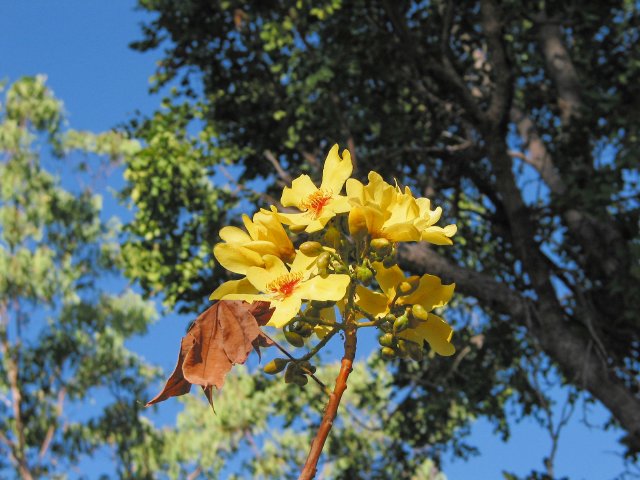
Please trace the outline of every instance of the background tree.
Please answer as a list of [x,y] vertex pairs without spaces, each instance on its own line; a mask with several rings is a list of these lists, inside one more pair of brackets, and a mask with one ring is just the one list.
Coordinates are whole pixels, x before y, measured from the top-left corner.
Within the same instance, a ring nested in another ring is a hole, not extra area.
[[[307,455],[306,449],[315,433],[310,426],[319,423],[327,394],[314,385],[305,389],[282,382],[282,378],[268,377],[258,371],[252,375],[245,367],[238,367],[228,378],[221,395],[216,396],[216,415],[212,415],[208,404],[194,395],[182,397],[185,408],[178,416],[175,427],[165,427],[161,434],[162,448],[153,448],[152,443],[137,446],[139,451],[151,456],[150,462],[157,471],[166,473],[172,479],[226,478],[233,480],[246,478],[295,479]],[[346,479],[373,478],[392,478],[412,480],[446,480],[429,457],[433,451],[408,448],[393,419],[399,410],[389,399],[392,395],[392,375],[385,367],[385,363],[376,357],[368,360],[369,369],[355,368],[349,383],[349,390],[354,393],[343,400],[342,407],[348,413],[338,417],[325,450],[326,458],[318,478]],[[330,364],[316,371],[318,377],[330,380],[339,372],[339,364]]]
[[99,448],[107,447],[116,459],[116,470],[121,478],[145,478],[149,472],[144,462],[132,463],[131,448],[153,433],[152,426],[139,417],[145,387],[154,371],[123,345],[126,339],[145,332],[155,313],[154,306],[127,289],[118,294],[109,294],[97,288],[96,281],[115,271],[121,261],[117,241],[118,224],[112,219],[105,223],[100,218],[101,198],[86,187],[65,188],[59,178],[44,167],[48,161],[52,170],[60,167],[66,178],[89,179],[70,160],[70,152],[82,152],[86,161],[94,153],[114,161],[135,151],[138,145],[113,132],[97,134],[61,129],[64,121],[62,104],[45,85],[44,76],[20,79],[8,88],[0,112],[0,405],[0,475],[6,478],[11,471],[21,478],[64,478],[73,466]]
[[[371,168],[445,204],[445,216],[462,227],[457,237],[460,248],[442,251],[414,245],[401,251],[405,269],[432,272],[456,282],[461,299],[457,358],[448,369],[428,360],[413,372],[401,367],[397,385],[411,387],[404,406],[407,441],[419,446],[432,442],[433,421],[451,418],[455,405],[464,405],[490,417],[507,434],[504,405],[509,398],[522,404],[524,413],[535,412],[548,430],[557,430],[547,414],[550,402],[542,382],[558,380],[568,391],[568,406],[581,396],[602,402],[625,433],[622,440],[630,456],[640,452],[639,332],[637,314],[639,304],[638,175],[638,82],[638,5],[634,2],[546,2],[331,0],[321,2],[276,0],[268,2],[140,0],[141,7],[156,15],[134,47],[143,51],[163,47],[166,54],[155,75],[155,87],[174,85],[163,111],[132,124],[132,131],[148,144],[129,164],[130,193],[138,209],[126,247],[129,272],[150,292],[168,287],[167,304],[193,310],[218,279],[211,253],[215,232],[235,202],[269,203],[270,187],[261,192],[260,181],[279,189],[299,173],[316,170],[328,145],[338,142],[351,149],[362,178]],[[221,188],[220,164],[238,166],[236,191]],[[545,470],[553,476],[552,454]],[[438,409],[410,408],[418,403]]]

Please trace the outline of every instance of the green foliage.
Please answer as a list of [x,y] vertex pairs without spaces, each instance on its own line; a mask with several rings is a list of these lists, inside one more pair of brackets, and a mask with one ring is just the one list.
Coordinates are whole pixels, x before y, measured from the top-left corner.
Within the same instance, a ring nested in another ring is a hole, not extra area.
[[[145,397],[145,385],[156,373],[126,347],[124,342],[132,336],[143,334],[155,316],[154,306],[129,290],[110,295],[97,289],[95,283],[121,263],[117,239],[117,222],[104,223],[100,220],[101,198],[87,189],[77,192],[69,191],[56,176],[43,167],[45,148],[51,146],[65,172],[80,175],[65,159],[71,151],[108,156],[113,161],[137,151],[137,144],[114,132],[99,134],[62,130],[62,104],[46,86],[44,76],[20,79],[7,89],[0,116],[0,346],[2,357],[0,365],[0,391],[3,397],[0,409],[1,452],[0,471],[6,475],[12,470],[23,478],[65,478],[67,471],[87,454],[107,445],[114,450],[120,478],[140,478],[141,468],[131,471],[131,447],[154,432],[152,427],[141,419],[139,399]],[[81,407],[85,413],[81,416],[71,413]]]
[[[271,2],[189,0],[178,3],[161,0],[140,0],[139,5],[154,15],[133,47],[143,51],[162,47],[164,55],[154,78],[154,89],[175,84],[169,104],[195,104],[212,149],[200,161],[204,168],[225,157],[239,169],[239,200],[253,180],[266,183],[266,196],[250,198],[259,205],[298,173],[317,173],[326,146],[339,142],[355,153],[358,177],[373,169],[428,196],[437,191],[446,216],[461,227],[455,241],[464,247],[437,253],[404,251],[404,265],[420,274],[431,269],[456,282],[465,299],[459,303],[460,319],[454,341],[460,355],[451,373],[434,362],[427,373],[403,370],[396,382],[410,388],[421,380],[442,388],[442,397],[418,383],[402,431],[406,436],[418,425],[415,444],[456,441],[474,415],[488,415],[504,435],[508,434],[507,406],[516,401],[524,415],[544,409],[546,393],[533,387],[532,359],[549,358],[560,377],[558,383],[581,389],[604,404],[627,433],[623,442],[631,455],[640,450],[638,376],[640,370],[639,271],[638,107],[640,55],[637,43],[640,12],[636,1],[582,2],[578,8],[570,2],[482,1],[465,2],[275,0]],[[169,294],[169,304],[194,301],[192,294],[218,280],[209,264],[190,274],[195,288]],[[170,261],[161,260],[150,271],[130,271],[144,283],[153,274],[159,288],[177,280]],[[173,224],[160,222],[162,215],[149,209],[145,221],[160,228],[152,236],[162,238],[183,232]],[[437,438],[431,427],[436,418],[448,418],[458,434]],[[159,247],[161,259],[175,259],[187,249],[174,243]],[[233,214],[225,220],[233,194],[215,216],[217,224],[234,223]],[[212,218],[195,211],[180,214],[196,224],[208,225]],[[196,242],[205,261],[216,238]],[[142,221],[133,224],[131,242],[143,242]],[[456,416],[460,404],[471,407],[472,417]],[[200,171],[201,182],[211,182],[213,171]],[[131,189],[149,184],[131,179]],[[471,340],[485,338],[479,347]]]
[[[250,375],[246,368],[238,367],[228,379],[223,390],[215,399],[216,415],[212,415],[209,406],[195,396],[184,397],[185,410],[179,414],[175,428],[165,428],[162,432],[164,448],[154,451],[152,463],[159,471],[166,472],[171,479],[184,478],[190,474],[195,478],[219,478],[224,475],[231,479],[252,478],[268,478],[295,479],[300,466],[304,461],[315,427],[319,422],[327,395],[315,384],[302,388],[259,374]],[[356,392],[343,400],[341,410],[325,450],[324,462],[319,469],[323,477],[337,479],[377,479],[446,480],[428,456],[430,452],[404,447],[393,430],[395,424],[382,420],[399,412],[389,401],[392,376],[379,362],[371,360],[369,369],[355,369],[350,379],[350,388]],[[336,377],[339,365],[329,365],[318,370],[317,376],[327,382]],[[361,400],[365,398],[376,403],[376,409]]]
[[186,104],[170,105],[136,127],[136,134],[144,143],[142,148],[126,159],[125,177],[132,185],[123,192],[124,198],[130,198],[130,206],[135,209],[133,221],[126,227],[127,239],[122,248],[127,274],[138,280],[147,292],[162,293],[164,304],[171,307],[181,300],[192,312],[202,305],[211,290],[211,279],[218,273],[212,255],[212,249],[217,232],[226,218],[224,213],[236,203],[230,193],[219,187],[211,180],[214,166],[222,162],[231,162],[239,154],[231,150],[217,149],[212,143],[213,132],[206,128],[197,135],[190,135],[189,127],[194,119],[202,118],[203,113],[199,108]]

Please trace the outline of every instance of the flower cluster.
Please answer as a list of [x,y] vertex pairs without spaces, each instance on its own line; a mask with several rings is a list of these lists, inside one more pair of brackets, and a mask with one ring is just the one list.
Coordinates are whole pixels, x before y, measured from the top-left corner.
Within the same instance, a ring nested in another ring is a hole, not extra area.
[[[432,311],[447,304],[453,293],[454,285],[443,285],[438,277],[432,275],[408,276],[396,265],[397,242],[428,242],[438,245],[448,245],[456,231],[456,225],[436,226],[442,214],[442,208],[432,209],[429,199],[414,197],[409,187],[387,184],[377,172],[369,172],[367,185],[351,177],[353,166],[349,152],[345,149],[341,157],[336,144],[326,157],[320,187],[304,174],[283,190],[281,204],[289,211],[280,211],[275,207],[257,212],[253,217],[243,216],[244,228],[226,227],[219,232],[223,242],[215,246],[214,253],[219,263],[229,271],[243,275],[242,279],[227,281],[212,293],[211,299],[268,301],[275,310],[268,325],[284,329],[285,337],[293,346],[300,346],[314,333],[322,339],[344,328],[378,327],[381,332],[379,340],[383,357],[408,356],[415,359],[422,358],[424,341],[439,355],[452,355],[455,350],[451,342],[452,328]],[[271,373],[282,370],[288,361],[281,360],[280,364],[270,366]],[[306,383],[299,374],[292,381]]]

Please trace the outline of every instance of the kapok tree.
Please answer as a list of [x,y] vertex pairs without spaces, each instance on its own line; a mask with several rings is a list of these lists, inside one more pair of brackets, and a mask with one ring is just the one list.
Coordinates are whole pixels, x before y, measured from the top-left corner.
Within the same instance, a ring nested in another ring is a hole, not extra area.
[[[147,404],[153,404],[172,396],[188,393],[192,384],[201,385],[211,404],[213,387],[221,388],[226,374],[234,363],[243,363],[254,347],[275,345],[285,356],[270,361],[263,369],[268,374],[284,373],[284,381],[304,387],[310,378],[330,394],[327,405],[299,479],[310,479],[315,476],[317,463],[337,412],[355,358],[358,331],[363,328],[378,328],[381,355],[386,358],[403,357],[419,360],[423,358],[425,342],[436,355],[450,356],[456,351],[451,342],[453,329],[433,311],[446,305],[451,298],[455,284],[443,285],[439,277],[431,275],[407,276],[397,264],[396,253],[400,242],[427,242],[438,245],[451,245],[456,225],[437,226],[443,209],[432,209],[430,199],[414,197],[409,187],[388,184],[377,172],[370,171],[366,185],[351,177],[353,167],[349,151],[345,150],[341,157],[336,144],[326,158],[319,188],[308,175],[301,175],[283,190],[280,204],[291,211],[280,211],[274,206],[243,218],[245,229],[227,225],[219,231],[222,242],[214,246],[214,253],[221,266],[243,277],[225,282],[212,293],[210,299],[219,301],[198,317],[182,342],[177,366],[161,393]],[[339,333],[343,336],[344,351],[340,369],[332,392],[315,375],[314,360],[331,339]],[[262,326],[283,330],[285,340],[293,347],[307,347],[306,354],[294,355],[262,330]]]

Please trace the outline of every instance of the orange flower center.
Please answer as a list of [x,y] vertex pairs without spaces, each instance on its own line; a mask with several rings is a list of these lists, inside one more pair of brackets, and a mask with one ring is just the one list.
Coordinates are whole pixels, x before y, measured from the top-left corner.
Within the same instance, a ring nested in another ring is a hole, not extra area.
[[306,198],[300,205],[301,209],[305,210],[309,213],[315,218],[319,217],[321,213],[323,208],[329,203],[333,196],[331,191],[321,190],[323,189],[318,189],[313,193]]
[[290,273],[280,276],[273,281],[268,284],[267,287],[268,291],[272,293],[278,294],[279,297],[285,298],[291,295],[295,289],[302,279],[302,272],[296,272],[294,273]]

